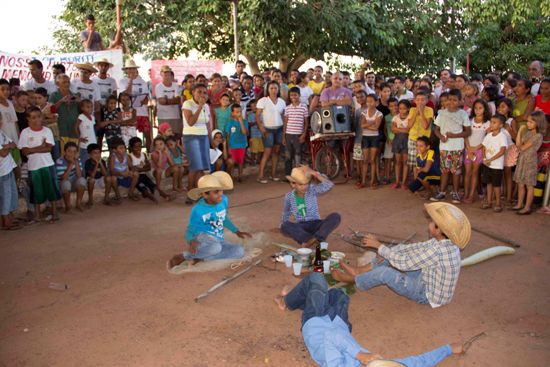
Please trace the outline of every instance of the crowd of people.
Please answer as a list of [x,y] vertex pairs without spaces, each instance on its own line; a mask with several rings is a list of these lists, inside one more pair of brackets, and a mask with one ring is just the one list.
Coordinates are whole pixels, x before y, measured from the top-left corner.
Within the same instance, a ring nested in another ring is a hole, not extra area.
[[[160,70],[162,81],[154,87],[139,75],[139,66],[132,60],[127,60],[123,68],[126,77],[117,81],[109,76],[110,60],[102,59],[94,63],[75,64],[80,77],[70,80],[61,64],[54,66],[54,81],[45,80],[40,60],[31,60],[28,66],[32,79],[19,84],[17,80],[0,80],[2,226],[6,229],[20,228],[13,215],[18,207],[18,195],[25,199],[28,220],[57,221],[57,202],[63,202],[64,211],[71,211],[71,193],[76,193],[76,211],[92,205],[94,188],[104,189],[104,204],[113,206],[121,202],[120,186],[127,188],[130,200],[139,200],[139,194],[158,203],[156,193],[166,200],[197,187],[198,179],[206,172],[224,170],[239,182],[243,181],[245,165],[259,165],[257,181],[262,184],[285,180],[279,171],[279,158],[284,158],[284,175],[289,175],[292,168],[308,162],[307,147],[311,133],[309,118],[316,109],[334,106],[349,106],[355,134],[352,155],[357,189],[376,189],[381,185],[413,192],[434,202],[450,198],[453,203],[471,204],[482,196],[481,207],[499,212],[508,207],[522,215],[531,213],[538,172],[546,172],[550,158],[550,131],[547,127],[550,110],[550,80],[544,78],[543,64],[535,60],[529,67],[529,77],[511,71],[503,75],[455,75],[445,68],[435,80],[428,76],[416,79],[399,76],[385,77],[362,68],[353,75],[346,71],[328,72],[320,66],[304,71],[291,70],[287,75],[276,68],[266,69],[262,74],[248,75],[244,61],[237,61],[234,75],[186,75],[182,81],[176,81],[174,73],[167,65]],[[81,41],[92,44],[98,40],[83,32]],[[164,189],[163,178],[171,178],[172,190]],[[84,205],[85,190],[89,195]],[[549,214],[548,207],[540,211]]]

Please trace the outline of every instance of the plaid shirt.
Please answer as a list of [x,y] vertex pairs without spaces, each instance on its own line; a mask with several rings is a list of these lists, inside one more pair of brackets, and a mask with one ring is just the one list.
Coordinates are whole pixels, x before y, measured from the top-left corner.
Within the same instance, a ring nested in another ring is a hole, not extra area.
[[392,266],[402,271],[412,271],[421,270],[422,274],[422,278],[426,289],[426,295],[432,307],[438,307],[450,303],[459,277],[461,262],[460,249],[449,240],[438,241],[437,239],[431,239],[427,241],[410,244],[399,245],[389,248],[383,245],[379,248],[378,253],[390,262]]
[[319,195],[328,192],[335,185],[328,179],[318,184],[310,184],[304,196],[304,199],[306,207],[306,216],[301,216],[298,211],[294,194],[295,190],[292,191],[286,194],[282,218],[282,223],[289,221],[292,215],[296,223],[301,222],[317,220],[321,219],[318,208],[317,197]]

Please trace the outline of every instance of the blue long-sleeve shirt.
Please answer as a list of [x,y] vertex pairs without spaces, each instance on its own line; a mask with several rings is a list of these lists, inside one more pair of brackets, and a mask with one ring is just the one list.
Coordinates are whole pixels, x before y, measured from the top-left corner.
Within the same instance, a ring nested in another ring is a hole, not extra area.
[[300,215],[296,202],[295,195],[295,190],[292,191],[286,194],[285,199],[282,217],[282,223],[289,221],[291,216],[295,217],[295,222],[301,222],[321,219],[318,207],[317,196],[329,191],[335,185],[329,180],[327,179],[318,184],[310,184],[304,196],[304,199],[306,207],[306,216]]
[[218,238],[223,241],[224,237],[224,227],[235,233],[239,230],[237,228],[230,219],[228,213],[228,198],[223,194],[222,200],[219,204],[213,205],[208,204],[201,198],[192,208],[188,225],[186,231],[186,241],[190,242],[193,239],[200,233],[205,233]]
[[[360,352],[370,353],[367,349],[358,344],[351,334],[347,324],[337,315],[332,321],[329,316],[315,317],[308,320],[304,325],[302,329],[303,338],[307,348],[311,356],[320,367],[358,367],[362,364],[354,357]],[[407,367],[433,367],[452,354],[452,350],[449,344],[428,352],[417,356],[412,356],[400,359],[394,359],[394,361],[401,363]]]

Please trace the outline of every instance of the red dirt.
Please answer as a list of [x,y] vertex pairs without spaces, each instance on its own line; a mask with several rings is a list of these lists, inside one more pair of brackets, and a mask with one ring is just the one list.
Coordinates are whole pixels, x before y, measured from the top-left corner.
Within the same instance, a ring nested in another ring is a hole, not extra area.
[[[271,299],[283,286],[297,281],[279,264],[275,272],[268,256],[275,251],[274,245],[264,250],[264,267],[258,267],[199,303],[193,301],[196,296],[233,272],[229,269],[210,273],[198,273],[174,276],[167,273],[164,262],[183,247],[183,235],[190,208],[181,199],[156,206],[148,202],[126,202],[118,207],[105,207],[100,204],[82,214],[64,215],[56,225],[40,224],[0,235],[1,280],[0,325],[0,366],[314,366],[301,339],[299,312],[279,312]],[[438,309],[418,305],[381,288],[352,295],[350,312],[355,338],[367,348],[390,358],[420,353],[449,342],[462,341],[483,331],[488,335],[474,344],[465,357],[450,357],[440,366],[550,366],[550,263],[548,233],[550,217],[539,215],[520,217],[510,212],[498,214],[481,210],[475,205],[463,207],[473,224],[521,243],[516,255],[500,257],[462,270],[453,303]],[[410,194],[385,188],[358,191],[349,185],[339,185],[320,201],[323,214],[338,210],[344,218],[339,232],[347,232],[347,226],[402,237],[416,231],[416,239],[426,239],[427,222],[421,215],[422,201]],[[273,240],[289,242],[273,230],[278,227],[282,205],[282,197],[231,209],[230,215],[244,229],[267,232]],[[230,195],[230,205],[235,206],[283,195],[289,188],[284,184],[259,185],[250,178]],[[474,232],[471,243],[463,253],[463,258],[486,247],[502,244]],[[355,249],[333,237],[329,248],[346,251],[350,257],[356,256]],[[67,283],[70,288],[63,292],[48,289],[49,282]]]

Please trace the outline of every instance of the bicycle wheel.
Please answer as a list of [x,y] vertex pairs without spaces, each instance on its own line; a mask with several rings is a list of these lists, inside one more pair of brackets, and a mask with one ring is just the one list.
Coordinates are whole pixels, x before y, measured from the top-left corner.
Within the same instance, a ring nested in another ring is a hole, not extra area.
[[341,166],[341,161],[337,153],[336,154],[333,150],[326,146],[323,146],[317,153],[315,160],[315,166],[316,170],[324,174],[330,179],[332,180],[338,176],[340,172]]

